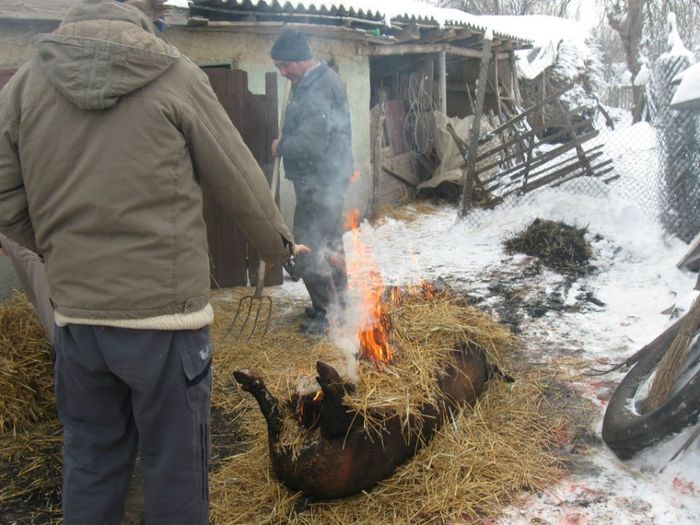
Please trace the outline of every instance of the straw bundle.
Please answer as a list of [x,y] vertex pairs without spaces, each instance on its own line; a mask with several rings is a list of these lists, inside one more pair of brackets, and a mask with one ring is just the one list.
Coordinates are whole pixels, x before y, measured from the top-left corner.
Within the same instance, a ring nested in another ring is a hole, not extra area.
[[[309,504],[279,483],[270,467],[266,426],[255,401],[233,390],[230,372],[239,367],[262,369],[269,389],[283,402],[301,377],[311,374],[318,359],[333,362],[334,349],[327,340],[313,344],[288,330],[298,318],[290,317],[284,325],[272,330],[263,344],[218,344],[215,356],[215,375],[219,376],[214,404],[222,408],[223,417],[236,411],[237,423],[246,437],[248,449],[220,461],[211,478],[213,522],[218,525],[295,523],[308,524],[350,523],[443,523],[450,519],[470,519],[479,516],[495,516],[523,490],[540,489],[559,475],[561,465],[550,449],[563,421],[548,415],[538,376],[521,377],[512,385],[493,380],[474,408],[461,411],[411,460],[369,493],[337,501]],[[471,341],[483,347],[492,362],[507,368],[509,362],[507,350],[514,343],[510,334],[482,313],[463,304],[449,293],[429,300],[415,293],[390,309],[396,353],[394,362],[383,371],[363,362],[356,393],[345,400],[356,410],[373,417],[370,424],[381,425],[381,416],[413,413],[418,404],[435,396],[434,376],[442,368],[456,341]],[[306,437],[289,418],[280,440],[286,444]],[[231,306],[218,304],[214,336],[221,333]],[[220,365],[227,369],[222,378]]]
[[0,307],[0,510],[0,520],[4,523],[58,523],[60,516],[60,458],[61,446],[60,425],[57,420],[53,382],[53,352],[27,298],[23,293],[18,293]]
[[35,423],[45,421],[56,416],[56,412],[53,388],[53,358],[52,349],[45,337],[44,332],[25,294],[16,293],[14,297],[0,308],[0,383],[2,390],[0,397],[0,434],[28,429]]

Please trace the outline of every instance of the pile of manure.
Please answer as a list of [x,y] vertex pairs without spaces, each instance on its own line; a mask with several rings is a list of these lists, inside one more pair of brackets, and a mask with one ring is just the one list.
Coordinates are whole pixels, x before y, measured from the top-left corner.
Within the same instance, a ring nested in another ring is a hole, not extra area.
[[591,268],[589,264],[593,254],[591,246],[585,238],[588,228],[577,228],[560,221],[554,221],[536,218],[527,228],[520,233],[504,241],[504,246],[507,254],[520,253],[539,258],[545,266],[561,273],[579,275],[589,272]]

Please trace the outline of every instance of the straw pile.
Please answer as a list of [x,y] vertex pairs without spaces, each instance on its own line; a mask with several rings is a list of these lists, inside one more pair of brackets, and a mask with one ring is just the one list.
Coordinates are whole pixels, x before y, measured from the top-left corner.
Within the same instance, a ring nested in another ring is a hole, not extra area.
[[524,231],[503,242],[507,253],[522,253],[539,258],[545,266],[561,273],[584,274],[590,270],[589,262],[593,255],[591,246],[585,238],[587,228],[577,228],[564,223],[536,218]]
[[45,337],[43,330],[25,294],[17,294],[0,309],[0,384],[2,384],[2,396],[0,396],[0,434],[28,429],[36,422],[45,421],[54,416],[56,411],[53,390],[52,349]]
[[60,458],[61,446],[60,425],[57,420],[53,383],[53,359],[52,350],[25,294],[17,294],[0,307],[0,507],[0,521],[5,523],[18,522],[29,524],[58,522],[60,515]]
[[[216,388],[213,403],[224,417],[234,417],[248,448],[218,462],[211,477],[212,517],[214,524],[265,524],[288,523],[313,524],[354,523],[444,523],[449,520],[497,516],[504,506],[526,490],[539,490],[560,475],[561,465],[551,448],[564,421],[547,413],[541,385],[536,375],[519,376],[513,385],[493,379],[474,408],[461,411],[425,448],[369,493],[330,502],[308,503],[298,494],[293,494],[277,481],[270,467],[266,424],[253,398],[237,390],[229,376],[235,368],[256,368],[263,371],[269,389],[283,403],[301,378],[314,374],[315,361],[333,362],[335,350],[327,340],[314,344],[295,333],[296,316],[270,331],[263,344],[218,344],[215,354]],[[364,415],[382,415],[411,413],[419,403],[434,398],[434,373],[443,365],[456,341],[471,341],[485,348],[491,362],[508,369],[512,336],[483,313],[467,306],[450,293],[429,300],[415,293],[390,310],[396,353],[395,361],[382,372],[370,364],[362,364],[357,392],[346,401]],[[218,319],[214,327],[215,340],[225,329],[236,301],[217,305]],[[300,430],[282,435],[284,443],[302,438]]]
[[[337,362],[337,350],[328,340],[313,341],[297,333],[302,307],[276,298],[271,330],[264,339],[240,340],[234,334],[223,341],[239,299],[248,289],[214,293],[212,300],[218,317],[212,329],[216,349],[213,368],[212,421],[213,456],[211,486],[212,519],[215,524],[241,524],[430,523],[495,516],[524,491],[540,490],[560,475],[562,464],[553,451],[564,421],[548,412],[539,376],[522,371],[511,385],[493,379],[474,408],[461,411],[416,456],[369,493],[336,501],[310,504],[281,485],[270,470],[266,425],[254,399],[240,390],[231,376],[234,369],[246,367],[262,370],[271,391],[283,399],[303,377],[315,375],[315,361]],[[384,373],[371,366],[363,365],[358,391],[349,401],[359,410],[407,413],[422,399],[430,399],[432,370],[456,341],[469,340],[483,346],[492,362],[507,370],[522,369],[508,350],[514,342],[509,334],[483,314],[462,304],[455,296],[443,295],[432,303],[415,294],[391,309],[396,360]],[[50,408],[41,422],[26,422],[30,430],[0,435],[0,522],[60,523],[60,426]],[[51,405],[51,360],[48,348],[43,362],[33,361],[25,368],[43,369],[47,387],[35,390],[49,394],[33,407]],[[37,323],[35,332],[26,332],[14,342],[33,344],[42,337]],[[17,429],[23,424],[16,414],[8,427]],[[21,317],[32,316],[25,300]]]

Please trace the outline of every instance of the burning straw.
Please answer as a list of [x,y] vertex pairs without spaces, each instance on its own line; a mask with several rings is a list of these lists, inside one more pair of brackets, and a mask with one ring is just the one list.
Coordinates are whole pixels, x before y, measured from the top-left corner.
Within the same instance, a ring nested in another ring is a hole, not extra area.
[[[211,476],[212,518],[216,525],[296,523],[312,525],[334,523],[444,523],[449,520],[469,520],[479,517],[494,517],[524,491],[540,490],[560,475],[561,465],[552,448],[564,421],[549,415],[537,375],[519,377],[512,385],[493,379],[475,406],[458,412],[418,454],[368,493],[329,502],[308,503],[278,482],[271,468],[265,423],[255,402],[235,388],[229,374],[236,368],[256,368],[262,370],[269,388],[284,403],[300,378],[313,374],[316,360],[331,362],[336,351],[327,339],[313,345],[295,333],[297,318],[291,318],[282,326],[276,326],[262,345],[217,345],[214,369],[218,378],[215,402],[227,415],[237,411],[237,423],[246,432],[248,449],[221,461]],[[459,342],[473,342],[485,349],[490,361],[507,370],[513,337],[482,312],[467,306],[451,293],[428,298],[423,293],[412,293],[390,307],[392,341],[396,350],[394,361],[380,369],[370,362],[362,362],[356,394],[345,400],[364,415],[373,414],[372,424],[381,425],[382,416],[413,413],[421,402],[435,399],[435,375],[450,357],[451,349]],[[289,414],[281,441],[301,440],[299,427]],[[214,328],[215,339],[227,321],[218,304],[219,319]]]

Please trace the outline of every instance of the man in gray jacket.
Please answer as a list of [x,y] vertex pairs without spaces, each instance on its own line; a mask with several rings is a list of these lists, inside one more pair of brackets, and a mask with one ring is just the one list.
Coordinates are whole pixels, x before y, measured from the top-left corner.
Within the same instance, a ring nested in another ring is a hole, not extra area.
[[209,303],[209,264],[201,185],[208,185],[267,263],[282,261],[294,246],[271,195],[263,174],[213,93],[204,72],[155,34],[153,19],[135,7],[111,0],[78,0],[57,30],[38,41],[38,54],[18,71],[0,93],[0,232],[44,258],[57,325],[55,377],[59,415],[64,426],[63,512],[65,525],[119,524],[138,444],[144,472],[145,520],[149,525],[204,525],[208,523],[208,467],[212,345],[209,332],[214,313]]
[[313,59],[306,38],[295,30],[285,30],[278,38],[272,48],[271,55],[280,73],[292,82],[292,94],[286,110],[282,137],[272,143],[273,155],[283,157],[285,176],[294,183],[296,202],[293,230],[297,241],[311,248],[311,253],[297,258],[297,268],[310,296],[312,304],[304,310],[311,320],[302,324],[302,331],[313,334],[323,333],[328,325],[328,312],[334,306],[343,308],[347,285],[347,277],[343,245],[344,221],[344,200],[353,170],[351,124],[347,95],[341,79],[333,69]]

